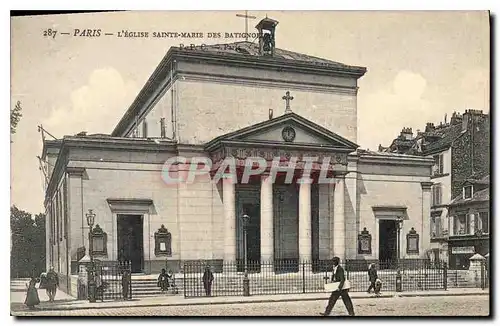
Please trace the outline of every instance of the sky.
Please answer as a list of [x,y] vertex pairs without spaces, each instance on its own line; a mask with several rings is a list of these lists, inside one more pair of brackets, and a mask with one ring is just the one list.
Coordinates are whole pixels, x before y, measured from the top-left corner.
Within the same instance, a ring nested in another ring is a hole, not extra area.
[[[148,12],[143,11],[19,17],[11,17],[11,107],[21,100],[23,115],[11,143],[11,204],[35,214],[43,211],[44,191],[37,156],[42,154],[42,140],[36,126],[41,125],[56,138],[84,131],[91,133],[110,133],[170,47],[190,43],[207,44],[239,41],[243,39],[135,38],[72,36],[76,29],[82,30],[89,29],[112,33],[123,31],[146,32],[162,31],[181,32],[245,32],[245,19],[236,17],[237,12],[230,11],[180,12]],[[252,32],[257,22],[266,16],[279,21],[276,31],[276,47],[367,68],[367,74],[359,80],[358,107],[358,143],[361,147],[376,150],[379,144],[387,146],[403,127],[423,130],[427,122],[439,123],[455,111],[463,113],[465,109],[472,108],[489,112],[490,37],[488,13],[483,11],[467,12],[397,12],[269,11],[265,12],[249,11],[258,18],[248,21],[248,30]],[[58,32],[55,37],[44,36],[50,30]]]

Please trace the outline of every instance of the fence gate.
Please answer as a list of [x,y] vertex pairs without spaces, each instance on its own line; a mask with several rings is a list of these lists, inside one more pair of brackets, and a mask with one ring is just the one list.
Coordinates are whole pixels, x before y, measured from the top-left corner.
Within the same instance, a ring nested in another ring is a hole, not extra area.
[[[101,287],[97,291],[97,300],[115,300],[124,299],[124,293],[127,299],[132,299],[131,265],[129,261],[121,261],[119,262],[96,262],[96,269],[97,275],[101,280]],[[128,285],[128,290],[123,288],[123,285]]]

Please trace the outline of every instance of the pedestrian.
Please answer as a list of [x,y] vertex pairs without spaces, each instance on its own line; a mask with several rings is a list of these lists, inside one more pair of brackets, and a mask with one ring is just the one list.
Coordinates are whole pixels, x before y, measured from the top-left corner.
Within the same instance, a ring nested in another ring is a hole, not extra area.
[[367,291],[369,294],[371,290],[371,289],[375,289],[375,283],[378,278],[377,273],[377,271],[374,264],[373,263],[369,265],[368,273],[370,285]]
[[131,279],[128,270],[125,270],[122,275],[122,292],[123,298],[124,300],[128,300],[129,296],[129,291]]
[[168,276],[165,269],[162,269],[160,274],[158,278],[158,287],[160,287],[161,291],[164,292],[168,289],[169,285],[168,278]]
[[381,280],[377,278],[376,283],[375,281],[375,286],[374,291],[375,289],[375,295],[378,296],[380,295],[381,285],[382,287],[382,282]]
[[55,298],[57,290],[57,288],[59,285],[59,281],[57,273],[54,271],[54,267],[52,265],[46,275],[46,287],[47,293],[49,297],[49,302],[53,302]]
[[34,309],[36,305],[40,304],[40,302],[37,289],[36,290],[36,285],[39,281],[40,280],[33,276],[30,280],[28,284],[26,284],[27,290],[26,298],[24,303],[30,310]]
[[97,271],[96,270],[94,278],[96,287],[96,299],[101,299],[101,301],[104,301],[104,286],[100,273]]
[[211,291],[212,283],[214,279],[213,273],[212,273],[209,265],[208,264],[205,268],[205,270],[202,279],[205,292],[206,296],[211,296]]
[[353,305],[351,299],[349,295],[349,288],[344,286],[346,282],[344,269],[339,265],[340,261],[339,257],[333,257],[332,261],[333,265],[333,271],[331,279],[332,283],[338,283],[338,287],[333,291],[330,297],[324,313],[319,313],[324,316],[329,316],[338,298],[341,297],[345,305],[350,316],[355,316]]

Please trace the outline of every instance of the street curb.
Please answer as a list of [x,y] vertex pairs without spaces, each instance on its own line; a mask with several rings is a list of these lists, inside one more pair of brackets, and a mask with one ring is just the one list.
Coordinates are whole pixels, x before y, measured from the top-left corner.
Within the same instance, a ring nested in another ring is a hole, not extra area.
[[[55,311],[78,310],[103,309],[143,308],[148,307],[160,307],[164,306],[167,307],[192,306],[213,305],[236,304],[265,303],[290,302],[307,301],[314,301],[327,300],[328,296],[319,296],[315,297],[303,298],[298,297],[294,298],[264,299],[227,301],[205,302],[191,302],[168,303],[147,303],[128,306],[118,305],[95,306],[87,307],[46,307],[38,309],[38,311]],[[355,296],[351,298],[354,300],[358,299],[387,298],[410,297],[426,297],[449,296],[466,296],[489,295],[489,291],[487,292],[445,293],[427,293],[417,294],[419,293],[382,295],[377,297],[371,296]]]

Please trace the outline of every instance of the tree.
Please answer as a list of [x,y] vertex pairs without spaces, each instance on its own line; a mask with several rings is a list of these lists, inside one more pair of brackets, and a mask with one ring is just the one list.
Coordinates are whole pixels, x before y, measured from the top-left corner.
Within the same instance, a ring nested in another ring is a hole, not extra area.
[[11,206],[11,238],[12,242],[11,253],[11,277],[28,277],[34,275],[38,275],[45,270],[45,258],[46,254],[45,241],[45,213],[37,214],[33,220],[31,213],[20,210],[15,206]]
[[14,108],[12,110],[11,108],[10,117],[10,130],[11,134],[15,134],[16,130],[16,128],[22,116],[21,111],[22,109],[20,100],[19,102],[18,100]]

